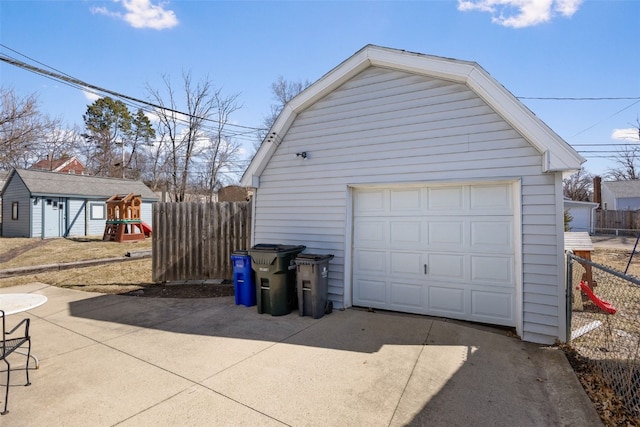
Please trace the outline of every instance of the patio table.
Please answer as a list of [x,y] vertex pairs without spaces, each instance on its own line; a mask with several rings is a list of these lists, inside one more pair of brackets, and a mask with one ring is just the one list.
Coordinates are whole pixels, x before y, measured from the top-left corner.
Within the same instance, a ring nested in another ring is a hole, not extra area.
[[[47,302],[47,297],[43,295],[30,293],[8,293],[6,294],[0,294],[0,310],[3,310],[6,316],[30,310],[40,306]],[[33,354],[28,355],[34,360],[36,370],[39,366],[39,359]],[[24,354],[17,351],[15,353]]]

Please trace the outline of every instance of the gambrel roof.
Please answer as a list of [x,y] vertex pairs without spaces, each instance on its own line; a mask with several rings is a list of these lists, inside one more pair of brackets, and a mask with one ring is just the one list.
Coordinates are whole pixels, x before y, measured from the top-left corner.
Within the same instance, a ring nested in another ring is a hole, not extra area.
[[116,194],[124,194],[133,193],[140,196],[145,201],[155,201],[159,198],[143,183],[139,181],[69,174],[35,170],[28,170],[14,169],[7,178],[5,186],[2,190],[2,194],[9,182],[17,176],[25,185],[32,197],[43,197],[47,196],[62,197],[78,197],[85,198],[106,199]]
[[300,113],[356,75],[369,67],[382,67],[465,84],[483,100],[543,155],[543,172],[571,171],[578,170],[585,159],[534,114],[477,63],[427,55],[372,45],[368,45],[329,72],[286,104],[259,149],[242,178],[241,183],[246,186],[258,187],[260,176],[289,128]]

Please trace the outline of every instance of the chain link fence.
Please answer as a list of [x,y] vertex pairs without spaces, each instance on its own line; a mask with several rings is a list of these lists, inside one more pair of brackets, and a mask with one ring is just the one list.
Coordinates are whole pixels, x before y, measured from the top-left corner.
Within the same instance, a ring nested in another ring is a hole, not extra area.
[[567,284],[572,291],[568,299],[570,316],[569,321],[571,336],[570,345],[600,373],[602,377],[616,393],[631,414],[640,417],[640,280],[586,259],[567,253]]

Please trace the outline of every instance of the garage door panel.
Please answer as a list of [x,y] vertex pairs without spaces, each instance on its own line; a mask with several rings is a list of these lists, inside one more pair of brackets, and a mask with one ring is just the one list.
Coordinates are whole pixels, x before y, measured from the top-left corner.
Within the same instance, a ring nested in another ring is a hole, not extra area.
[[465,310],[465,291],[461,288],[429,286],[428,299],[428,311],[431,313],[455,317],[464,316]]
[[380,189],[378,190],[361,190],[356,193],[354,199],[354,212],[355,212],[361,215],[372,214],[370,213],[377,214],[384,213],[387,208],[387,197],[388,191]]
[[471,292],[471,315],[477,318],[483,318],[494,323],[509,325],[513,324],[513,296],[510,294],[475,290]]
[[370,274],[374,273],[381,274],[386,274],[386,251],[363,250],[359,250],[355,258],[355,269],[357,274]]
[[464,209],[465,205],[464,200],[464,190],[462,186],[457,187],[444,187],[428,188],[428,210],[433,211],[454,210],[459,212]]
[[423,276],[423,257],[422,253],[417,252],[391,252],[389,257],[391,261],[390,270],[393,275],[408,275]]
[[464,280],[465,264],[465,256],[460,254],[429,254],[427,258],[428,260],[427,264],[428,278],[433,279]]
[[390,282],[391,296],[391,300],[390,302],[394,309],[401,310],[406,310],[419,313],[424,311],[424,288],[420,283]]
[[513,272],[514,258],[509,256],[493,256],[471,255],[471,280],[474,282],[481,282],[511,288],[513,281]]
[[384,221],[367,219],[365,220],[359,220],[354,222],[354,237],[359,244],[361,246],[369,248],[384,248],[388,246],[389,240],[387,236],[387,230],[388,224]]
[[386,295],[387,285],[386,281],[364,278],[357,280],[355,289],[357,289],[357,300],[360,304],[380,308],[387,304],[387,300]]
[[409,220],[397,221],[390,221],[390,238],[391,248],[406,248],[421,247],[423,241],[422,230],[423,229],[422,222],[423,221],[407,219]]
[[412,211],[414,212],[418,212],[422,210],[422,190],[419,188],[400,190],[391,190],[390,195],[390,212],[400,212],[402,215]]
[[428,228],[427,245],[433,248],[441,248],[445,250],[450,247],[461,247],[464,243],[464,221],[462,220],[449,221],[440,219],[431,221],[428,224]]
[[513,202],[511,186],[510,184],[497,184],[493,185],[476,185],[470,187],[470,209],[473,211],[491,211],[496,215],[500,209],[506,214],[511,214],[513,210]]
[[470,242],[472,250],[477,251],[484,251],[488,250],[493,252],[512,253],[514,249],[513,228],[513,221],[510,217],[505,219],[496,219],[491,221],[485,220],[472,220],[470,223]]

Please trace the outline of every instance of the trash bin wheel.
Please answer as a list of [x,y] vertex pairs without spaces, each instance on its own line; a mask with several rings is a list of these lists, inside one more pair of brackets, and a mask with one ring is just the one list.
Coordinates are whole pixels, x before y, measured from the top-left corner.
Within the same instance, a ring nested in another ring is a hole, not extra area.
[[325,314],[329,314],[332,313],[333,307],[333,302],[329,300],[326,304],[325,307]]

